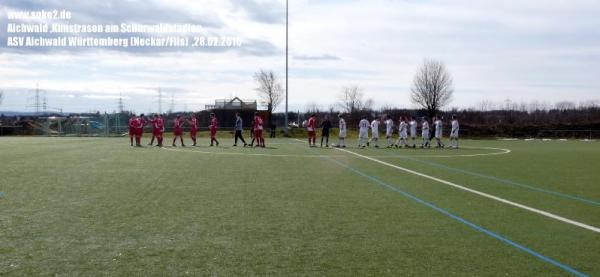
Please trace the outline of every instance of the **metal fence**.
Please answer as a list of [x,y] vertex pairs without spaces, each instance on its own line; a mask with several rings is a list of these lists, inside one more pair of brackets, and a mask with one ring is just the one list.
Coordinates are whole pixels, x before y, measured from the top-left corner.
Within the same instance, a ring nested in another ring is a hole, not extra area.
[[[128,123],[130,116],[129,114],[95,114],[97,115],[75,116],[49,116],[15,120],[10,124],[3,124],[0,121],[0,136],[63,136],[67,137],[71,136],[75,137],[79,136],[84,137],[106,137],[127,136],[129,130]],[[233,133],[233,126],[235,122],[235,111],[227,113],[220,111],[215,113],[219,119],[219,131],[226,133]],[[197,114],[199,132],[208,131],[209,119],[209,112]],[[164,116],[165,124],[165,131],[167,134],[173,132],[173,120],[177,114]],[[244,126],[248,130],[252,122],[254,112],[239,112],[244,120]],[[187,124],[184,124],[184,131],[189,132],[191,127]],[[151,132],[151,126],[146,125],[144,129],[147,132]],[[265,125],[267,132],[271,129]],[[190,115],[183,115],[186,119]]]

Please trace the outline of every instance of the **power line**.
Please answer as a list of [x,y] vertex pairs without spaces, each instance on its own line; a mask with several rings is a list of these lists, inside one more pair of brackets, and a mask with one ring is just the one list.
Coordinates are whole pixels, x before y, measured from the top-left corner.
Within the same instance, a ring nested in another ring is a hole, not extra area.
[[33,105],[29,105],[26,107],[31,107],[35,108],[35,113],[38,114],[40,113],[40,109],[44,108],[45,110],[45,104],[42,103],[40,98],[40,94],[39,83],[36,83],[36,87],[34,97],[34,103]]
[[120,95],[118,101],[118,109],[119,113],[123,113],[124,109],[124,106],[122,94],[120,91]]
[[42,109],[44,113],[46,113],[48,108],[47,103],[47,96],[44,94],[42,102]]

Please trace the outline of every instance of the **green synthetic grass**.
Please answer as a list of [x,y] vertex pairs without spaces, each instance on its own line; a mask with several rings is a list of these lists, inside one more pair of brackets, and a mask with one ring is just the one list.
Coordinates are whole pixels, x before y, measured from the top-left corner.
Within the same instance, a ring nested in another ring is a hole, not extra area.
[[[492,200],[333,149],[308,148],[303,141],[288,139],[267,140],[268,149],[231,148],[231,138],[222,133],[221,148],[209,148],[207,139],[200,140],[201,148],[131,148],[127,138],[37,138],[0,137],[0,275],[210,275],[219,276],[296,275],[445,276],[518,275],[570,275],[566,271],[470,227],[398,192],[407,193],[556,261],[592,276],[600,274],[600,234]],[[356,141],[350,140],[348,150],[590,225],[600,227],[599,143],[574,141],[504,141],[488,140],[462,141],[461,145],[470,147],[458,150],[355,149]],[[510,149],[509,154],[476,156],[469,155],[501,152],[483,147]]]

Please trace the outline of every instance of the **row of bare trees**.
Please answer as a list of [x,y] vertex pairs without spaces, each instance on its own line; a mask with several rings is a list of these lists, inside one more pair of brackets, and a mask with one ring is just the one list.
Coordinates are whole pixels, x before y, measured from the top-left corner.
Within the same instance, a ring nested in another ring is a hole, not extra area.
[[580,110],[590,108],[596,108],[600,107],[600,100],[588,100],[577,103],[565,100],[554,103],[547,101],[534,100],[529,102],[518,102],[507,99],[500,102],[496,102],[488,100],[484,100],[480,102],[474,107],[469,108],[468,110],[475,111],[482,111],[484,112],[501,110],[508,111],[515,111],[532,113],[540,111],[544,111],[557,110],[561,111]]
[[[405,110],[386,106],[378,111],[373,111],[373,100],[365,97],[364,90],[356,85],[344,87],[338,96],[338,103],[325,111],[319,109],[319,105],[314,102],[309,102],[306,109],[308,114],[317,112],[334,115],[339,111],[346,113],[350,123],[364,115],[387,114],[394,117],[410,115],[432,117],[439,114],[448,117],[452,114],[457,114],[465,126],[470,127],[475,133],[478,129],[483,135],[498,132],[497,128],[506,127],[504,133],[509,134],[509,130],[522,128],[529,131],[540,129],[564,129],[568,128],[581,129],[597,129],[600,125],[600,101],[589,101],[578,103],[570,101],[562,101],[552,104],[547,102],[533,101],[529,103],[519,103],[508,100],[499,103],[495,103],[489,100],[484,100],[476,107],[469,109],[453,109],[445,113],[441,111],[451,103],[454,90],[452,77],[443,62],[435,60],[425,60],[418,69],[414,77],[410,95],[411,101],[420,109],[414,110]],[[259,90],[268,102],[270,93],[279,91],[268,87],[278,87],[275,85],[267,86],[263,85],[266,79],[268,84],[273,84],[273,80],[277,78],[271,73],[260,71],[256,78],[261,85]]]
[[[453,91],[453,81],[451,76],[444,63],[436,60],[425,60],[415,75],[411,92],[411,101],[426,111],[428,116],[432,117],[451,102]],[[283,94],[281,83],[272,71],[261,70],[255,73],[254,79],[258,84],[257,92],[262,101],[266,103],[270,114],[281,102]],[[338,98],[338,107],[344,112],[351,114],[358,112],[371,110],[373,106],[373,101],[371,98],[365,99],[364,90],[357,85],[344,87]],[[309,102],[307,108],[309,109],[318,110],[318,105],[313,102]]]

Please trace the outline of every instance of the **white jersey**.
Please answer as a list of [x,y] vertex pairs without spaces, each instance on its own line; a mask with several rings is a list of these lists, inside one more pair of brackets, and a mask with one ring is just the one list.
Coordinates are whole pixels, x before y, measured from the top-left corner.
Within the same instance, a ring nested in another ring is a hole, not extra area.
[[347,133],[347,128],[345,120],[342,118],[340,118],[339,121],[339,137],[341,138],[345,138]]
[[370,125],[370,124],[366,119],[362,119],[359,123],[359,137],[362,138],[368,138],[368,132]]
[[442,136],[442,122],[441,120],[437,120],[434,122],[435,130],[435,137],[437,138],[441,138]]
[[417,137],[417,122],[415,120],[411,120],[409,123],[410,131],[410,136],[413,138]]
[[371,122],[371,126],[372,136],[374,138],[379,138],[379,127],[380,121],[376,119]]
[[429,138],[429,131],[430,131],[428,122],[426,121],[425,120],[422,124],[422,137],[427,138]]
[[399,128],[400,138],[407,138],[407,123],[405,121],[401,121],[399,125]]
[[391,137],[393,134],[393,128],[394,124],[392,119],[388,119],[385,121],[386,129],[386,136]]
[[452,120],[451,125],[451,137],[458,137],[459,131],[459,124],[458,120]]

